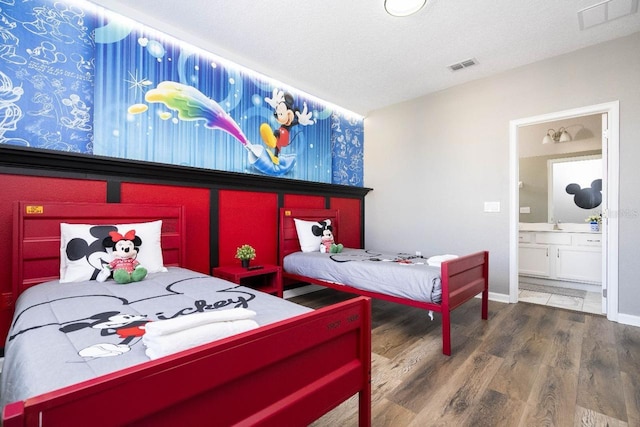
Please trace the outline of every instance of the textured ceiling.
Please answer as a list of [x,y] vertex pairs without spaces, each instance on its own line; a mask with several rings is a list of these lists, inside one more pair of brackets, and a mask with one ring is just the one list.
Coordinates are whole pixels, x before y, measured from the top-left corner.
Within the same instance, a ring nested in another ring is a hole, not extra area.
[[[324,0],[320,1],[272,0],[184,0],[93,0],[98,4],[307,93],[363,115],[373,110],[494,74],[640,31],[640,12],[580,31],[577,11],[602,0],[430,0],[418,14],[404,18],[394,18],[385,13],[382,0]],[[474,57],[479,64],[454,73],[447,66]],[[613,0],[618,5],[633,0]]]

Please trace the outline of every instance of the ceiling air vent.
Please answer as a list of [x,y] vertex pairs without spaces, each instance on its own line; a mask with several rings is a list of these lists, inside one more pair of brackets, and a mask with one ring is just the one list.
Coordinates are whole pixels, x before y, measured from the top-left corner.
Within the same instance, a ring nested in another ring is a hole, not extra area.
[[579,29],[584,30],[629,15],[634,14],[638,12],[638,0],[606,0],[599,1],[595,4],[584,8],[578,11]]
[[457,71],[477,64],[477,60],[475,58],[471,58],[448,66],[448,68],[452,71]]

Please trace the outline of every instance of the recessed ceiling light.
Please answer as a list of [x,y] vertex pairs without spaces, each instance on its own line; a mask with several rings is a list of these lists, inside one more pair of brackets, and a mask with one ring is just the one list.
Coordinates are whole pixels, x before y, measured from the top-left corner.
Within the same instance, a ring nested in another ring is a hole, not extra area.
[[387,13],[393,16],[399,17],[403,17],[411,15],[419,11],[426,4],[427,0],[385,0],[384,5],[385,9]]

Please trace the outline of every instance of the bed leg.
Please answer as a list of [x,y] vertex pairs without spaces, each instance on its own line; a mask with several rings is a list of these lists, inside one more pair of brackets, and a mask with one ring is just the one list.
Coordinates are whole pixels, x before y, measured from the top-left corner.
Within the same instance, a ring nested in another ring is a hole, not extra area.
[[489,281],[488,283],[489,277],[489,251],[484,251],[483,275],[484,281],[484,289],[482,293],[482,319],[488,319],[488,311]]
[[486,290],[482,292],[482,319],[487,320],[488,318],[488,290]]
[[371,427],[371,390],[369,386],[368,389],[364,390],[359,393],[359,424],[358,422],[359,427]]
[[443,354],[450,356],[451,354],[450,321],[450,313],[451,312],[447,311],[442,313],[442,330],[443,350]]

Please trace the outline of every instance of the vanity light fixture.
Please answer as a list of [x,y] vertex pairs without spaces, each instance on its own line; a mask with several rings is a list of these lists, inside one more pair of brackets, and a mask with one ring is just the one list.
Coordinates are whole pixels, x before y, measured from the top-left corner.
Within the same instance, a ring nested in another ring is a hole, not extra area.
[[543,144],[555,143],[560,142],[567,142],[571,141],[571,137],[564,127],[560,127],[557,132],[553,129],[549,129],[542,141]]
[[385,0],[384,5],[386,12],[390,15],[396,17],[404,17],[409,16],[417,12],[425,6],[427,0]]

